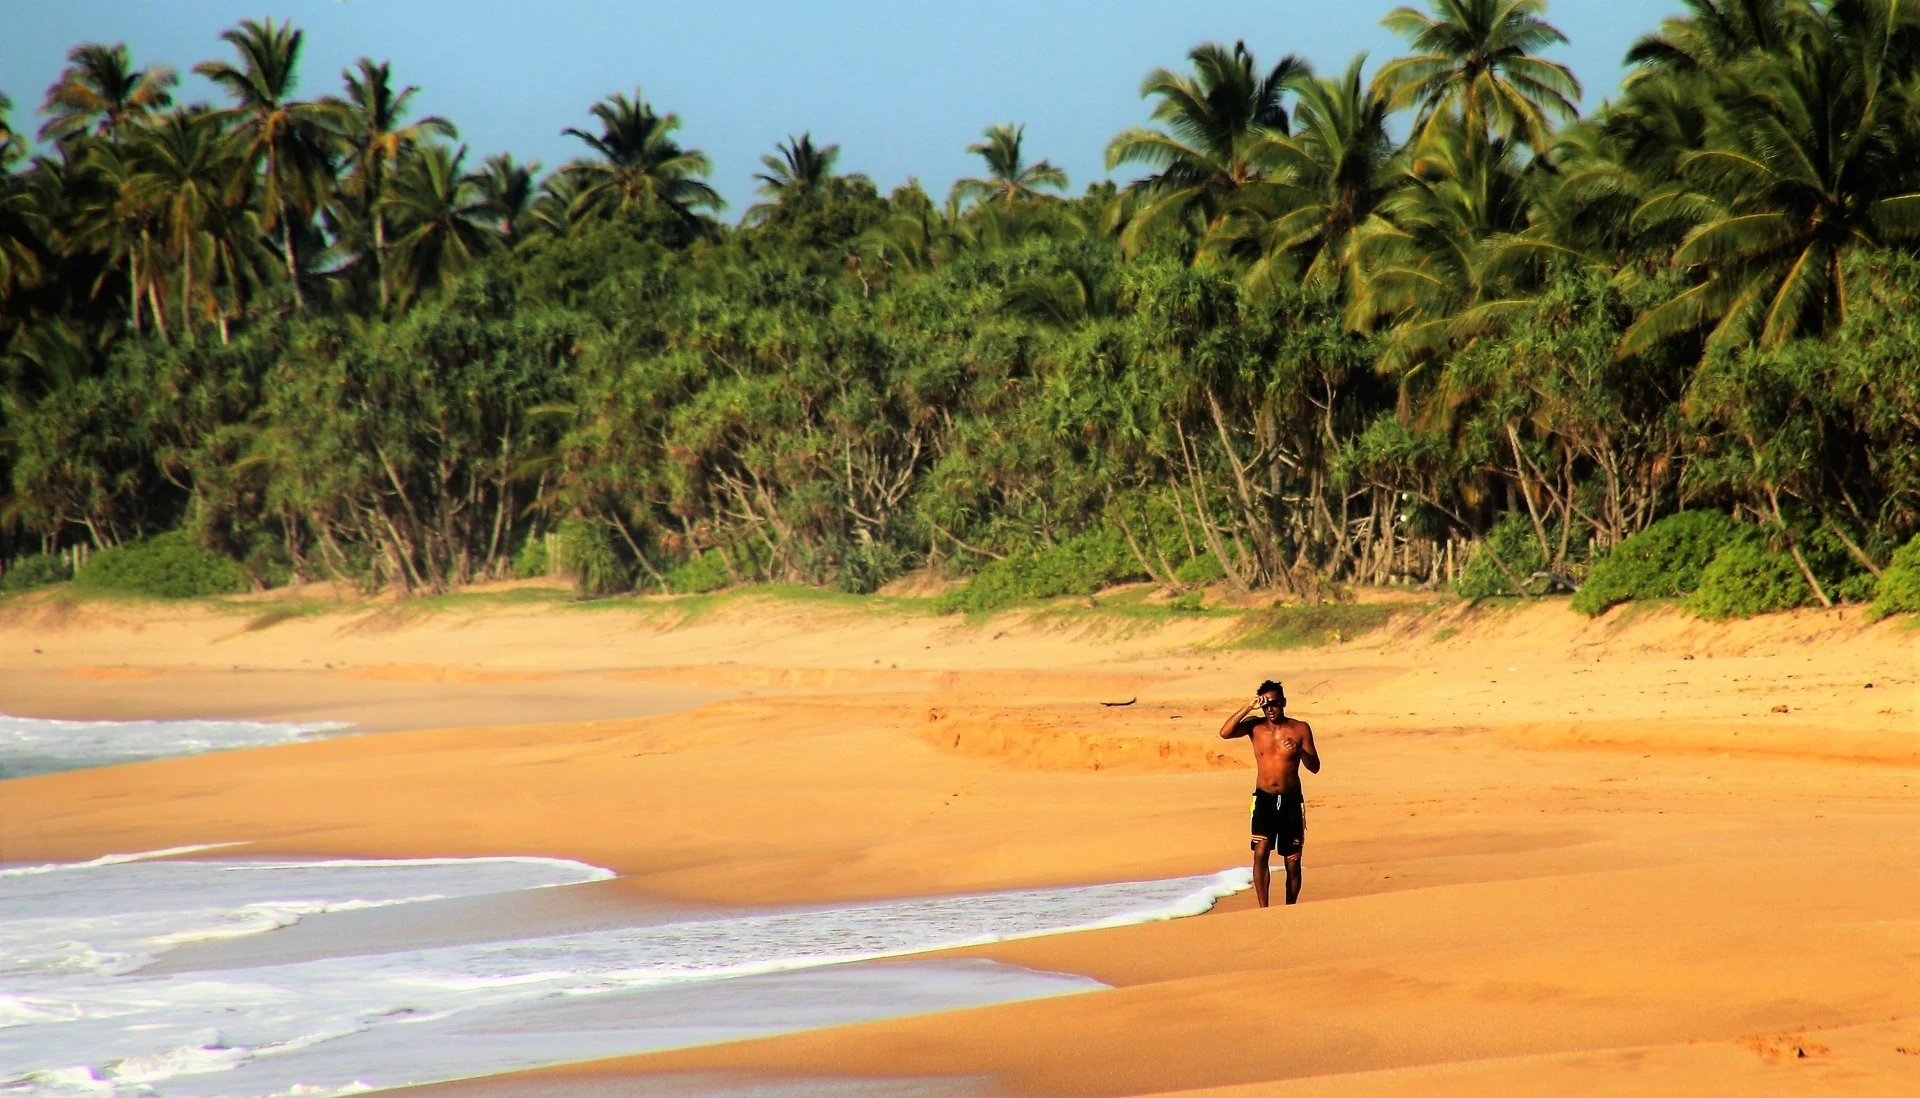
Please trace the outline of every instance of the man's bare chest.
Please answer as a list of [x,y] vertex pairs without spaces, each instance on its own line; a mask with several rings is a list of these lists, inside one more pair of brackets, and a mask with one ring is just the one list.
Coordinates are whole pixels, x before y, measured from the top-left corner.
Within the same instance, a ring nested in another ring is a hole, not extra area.
[[1285,725],[1264,724],[1255,730],[1251,738],[1256,754],[1263,757],[1286,758],[1296,757],[1301,753],[1303,737],[1297,728]]

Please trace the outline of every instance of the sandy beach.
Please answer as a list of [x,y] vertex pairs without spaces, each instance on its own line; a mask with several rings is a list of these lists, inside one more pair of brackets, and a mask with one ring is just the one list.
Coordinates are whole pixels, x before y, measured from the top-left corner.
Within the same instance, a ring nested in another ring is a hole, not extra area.
[[1242,862],[1250,759],[1215,729],[1261,677],[1281,677],[1320,741],[1326,769],[1310,781],[1304,903],[1261,911],[1242,893],[1203,917],[985,946],[961,954],[1096,978],[1114,990],[608,1060],[428,1089],[442,1093],[610,1093],[641,1074],[807,1078],[963,1077],[1034,1095],[1920,1094],[1920,632],[1900,619],[1869,626],[1859,610],[1804,611],[1722,626],[1643,606],[1589,622],[1558,602],[1473,608],[1414,600],[1383,629],[1327,646],[1265,652],[1227,647],[1221,618],[1153,622],[1019,613],[982,621],[749,594],[691,615],[527,600],[419,613],[381,603],[299,614],[17,598],[0,609],[0,713],[47,717],[226,717],[351,721],[371,734],[19,779],[0,791],[0,859],[67,860],[193,844],[243,842],[248,853],[401,857],[524,854],[577,860],[619,872],[608,899],[723,904],[819,903],[1206,874]]

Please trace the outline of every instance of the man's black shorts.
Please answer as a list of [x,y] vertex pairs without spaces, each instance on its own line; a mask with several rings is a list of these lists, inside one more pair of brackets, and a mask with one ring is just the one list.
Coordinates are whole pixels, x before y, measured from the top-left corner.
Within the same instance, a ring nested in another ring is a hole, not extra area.
[[1252,796],[1251,817],[1251,832],[1255,839],[1263,837],[1270,839],[1272,849],[1283,856],[1301,853],[1304,841],[1304,797],[1298,793],[1272,793],[1256,790]]

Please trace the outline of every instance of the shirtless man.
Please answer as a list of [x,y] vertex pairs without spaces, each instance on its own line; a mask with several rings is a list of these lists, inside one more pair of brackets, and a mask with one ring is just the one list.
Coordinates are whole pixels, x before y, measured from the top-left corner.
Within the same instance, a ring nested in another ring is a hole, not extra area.
[[1225,721],[1219,733],[1222,739],[1250,737],[1258,770],[1251,812],[1254,890],[1260,907],[1269,907],[1270,881],[1269,856],[1276,848],[1282,854],[1286,870],[1285,903],[1296,904],[1301,886],[1301,853],[1304,841],[1304,802],[1299,772],[1302,763],[1310,773],[1318,773],[1321,766],[1310,725],[1285,716],[1285,691],[1279,682],[1263,681],[1253,702],[1239,709]]

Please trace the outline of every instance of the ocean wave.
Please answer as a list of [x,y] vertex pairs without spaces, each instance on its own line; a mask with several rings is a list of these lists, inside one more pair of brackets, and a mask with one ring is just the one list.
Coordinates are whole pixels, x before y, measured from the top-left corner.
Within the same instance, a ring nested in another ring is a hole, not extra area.
[[[533,858],[307,862],[115,861],[65,873],[20,875],[0,892],[0,1093],[81,1094],[138,1086],[141,1094],[262,1094],[425,1081],[491,1071],[769,1032],[764,1003],[786,994],[791,1006],[771,1031],[1094,989],[1092,980],[992,966],[938,967],[909,980],[900,966],[859,964],[967,945],[1200,914],[1249,883],[1246,869],[1199,877],[688,917],[653,924],[357,954],[343,940],[338,955],[233,969],[143,975],[140,968],[179,943],[273,929],[334,911],[512,892],[607,879],[609,871],[575,862]],[[582,1005],[619,1004],[588,1025],[577,1015]]]
[[0,778],[17,777],[73,769],[242,748],[292,743],[351,727],[339,722],[263,722],[236,720],[79,721],[0,716]]

